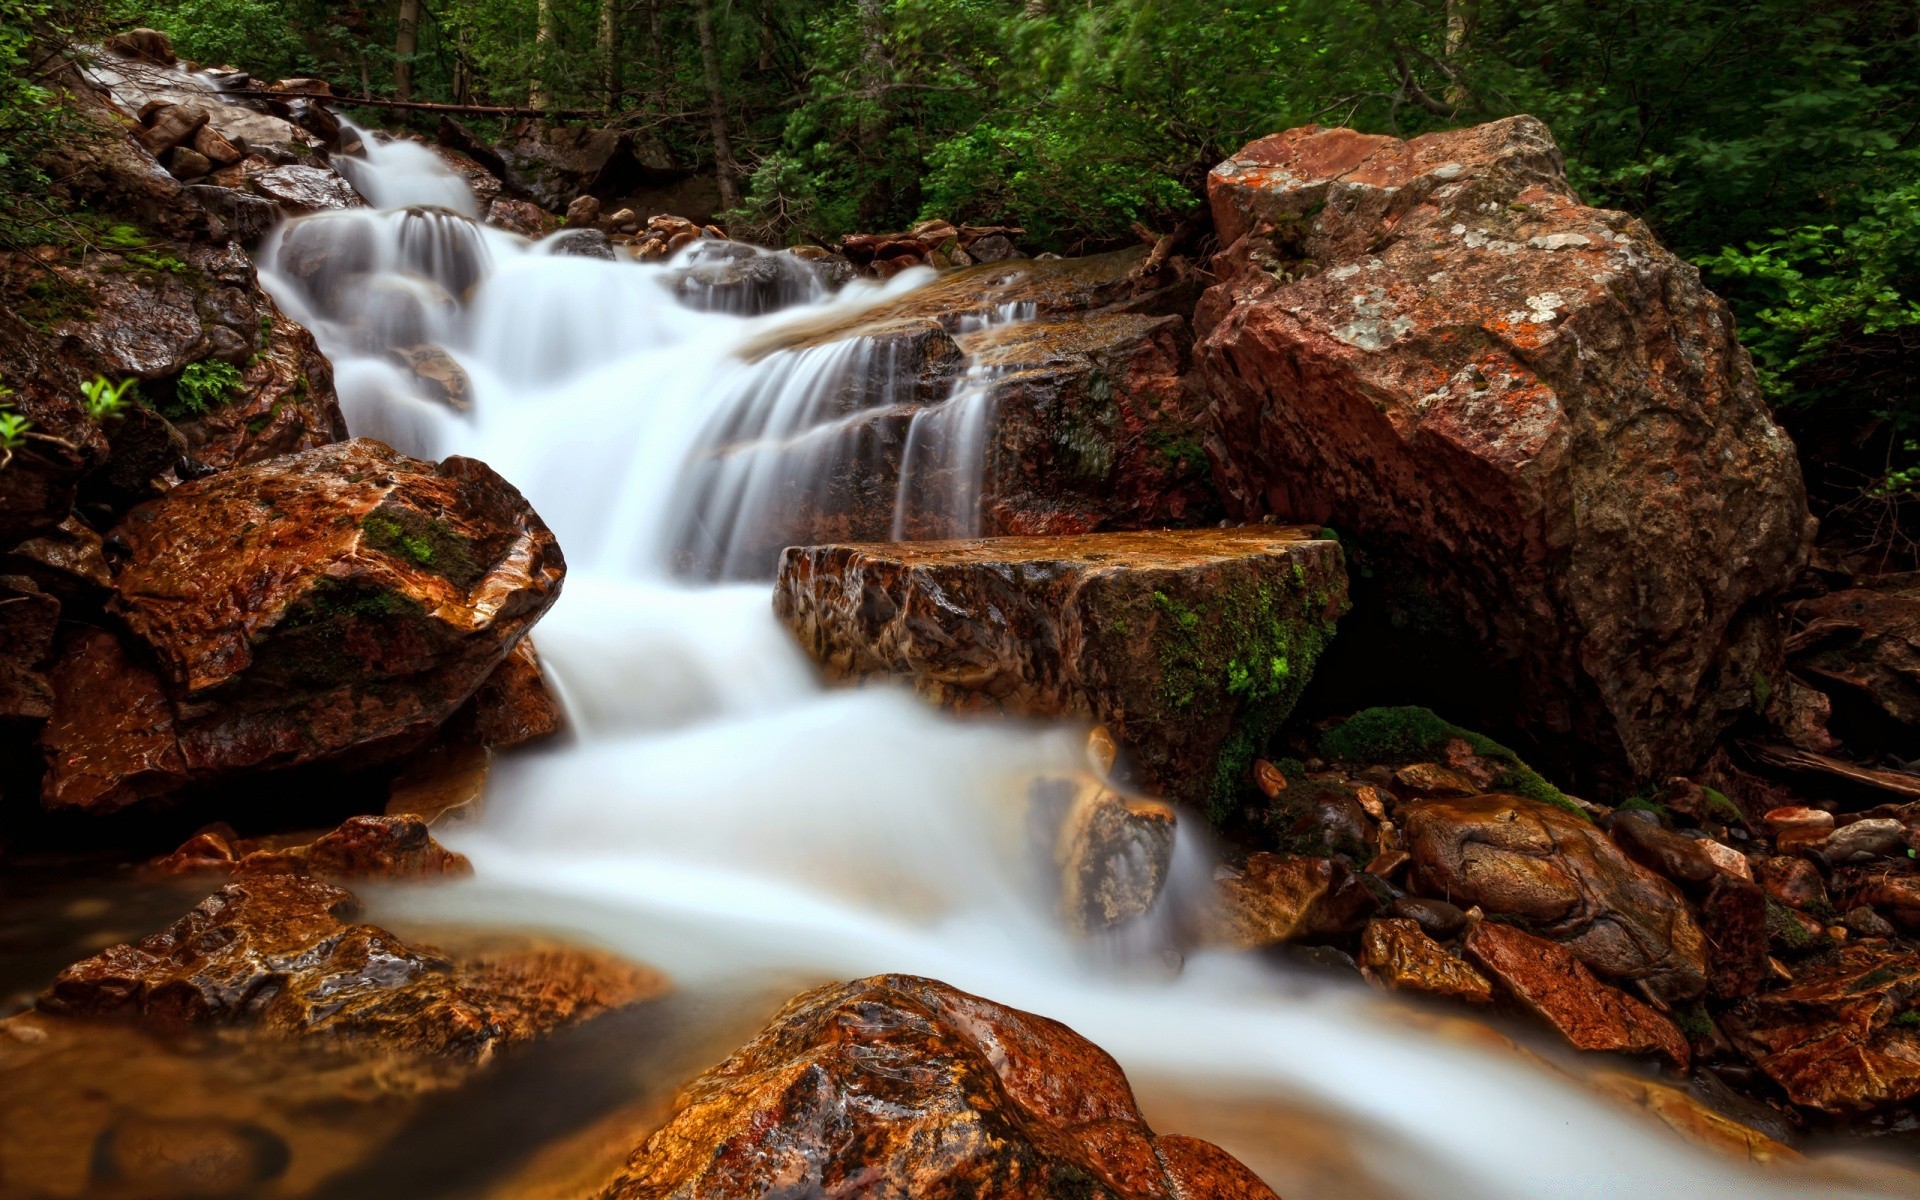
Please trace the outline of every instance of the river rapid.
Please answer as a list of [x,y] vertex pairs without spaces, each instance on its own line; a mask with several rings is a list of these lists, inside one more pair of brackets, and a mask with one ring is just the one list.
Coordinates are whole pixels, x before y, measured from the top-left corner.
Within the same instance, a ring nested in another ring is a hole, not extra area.
[[[476,456],[521,488],[557,534],[570,564],[563,598],[537,629],[538,648],[570,719],[560,740],[496,762],[482,818],[445,838],[475,863],[471,882],[380,896],[383,911],[422,921],[544,927],[601,943],[664,969],[687,994],[789,994],[815,982],[886,972],[919,973],[1067,1023],[1121,1061],[1155,1127],[1218,1141],[1293,1200],[1361,1196],[1519,1200],[1545,1196],[1881,1194],[1856,1167],[1754,1170],[1696,1150],[1658,1123],[1531,1057],[1447,1033],[1454,1025],[1361,986],[1241,955],[1196,954],[1174,971],[1147,929],[1128,941],[1086,945],[1059,930],[1006,837],[1011,801],[1034,773],[1078,768],[1084,729],[950,720],[895,687],[827,691],[771,613],[765,535],[809,477],[849,466],[848,411],[888,403],[893,367],[855,344],[751,355],[786,327],[869,306],[933,278],[923,270],[829,294],[804,273],[782,282],[772,313],[681,287],[679,272],[713,248],[694,245],[669,265],[583,257],[478,226],[465,187],[424,147],[367,136],[367,158],[342,164],[374,208],[306,217],[279,230],[261,255],[263,283],[329,354],[351,431],[423,457]],[[979,473],[951,468],[980,453],[988,382],[969,376],[916,434],[909,456],[943,464],[954,533],[965,533]],[[428,398],[394,350],[441,349],[465,370],[472,405],[463,413]],[[1204,884],[1211,853],[1191,824],[1182,832],[1174,891]]]

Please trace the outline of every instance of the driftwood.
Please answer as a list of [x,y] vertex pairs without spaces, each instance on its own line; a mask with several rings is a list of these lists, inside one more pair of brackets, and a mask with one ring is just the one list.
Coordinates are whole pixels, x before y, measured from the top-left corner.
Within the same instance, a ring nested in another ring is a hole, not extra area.
[[283,92],[260,89],[238,89],[220,94],[240,98],[287,101],[305,99],[331,105],[351,107],[359,106],[473,116],[536,117],[570,119],[603,116],[602,110],[572,109],[546,109],[526,107],[469,105],[416,101],[400,101],[381,98],[299,92]]
[[1866,787],[1920,800],[1920,775],[1867,767],[1828,756],[1779,745],[1743,741],[1742,748],[1760,762],[1776,768],[1822,775]]

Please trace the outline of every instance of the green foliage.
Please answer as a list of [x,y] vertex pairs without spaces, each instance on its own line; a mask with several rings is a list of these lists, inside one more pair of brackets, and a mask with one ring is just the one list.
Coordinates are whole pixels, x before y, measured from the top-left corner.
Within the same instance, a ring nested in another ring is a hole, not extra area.
[[11,451],[23,445],[26,436],[31,429],[33,423],[9,407],[0,407],[0,449]]
[[485,566],[479,559],[475,542],[446,523],[411,509],[382,507],[364,517],[361,526],[369,546],[442,576],[461,586],[470,586],[485,574]]
[[123,416],[130,402],[126,394],[132,389],[137,398],[136,380],[131,377],[122,380],[117,384],[110,383],[105,377],[96,375],[93,380],[81,385],[84,406],[88,419],[97,424],[109,419],[117,419]]
[[1490,790],[1518,795],[1555,806],[1589,820],[1584,810],[1519,758],[1512,750],[1486,736],[1458,727],[1420,706],[1371,708],[1356,714],[1321,736],[1320,751],[1328,759],[1350,763],[1401,765],[1440,758],[1448,742],[1457,738],[1467,743],[1476,756],[1499,765]]
[[176,379],[174,400],[162,408],[163,415],[176,420],[203,415],[227,403],[243,384],[241,372],[230,364],[209,359],[188,365]]

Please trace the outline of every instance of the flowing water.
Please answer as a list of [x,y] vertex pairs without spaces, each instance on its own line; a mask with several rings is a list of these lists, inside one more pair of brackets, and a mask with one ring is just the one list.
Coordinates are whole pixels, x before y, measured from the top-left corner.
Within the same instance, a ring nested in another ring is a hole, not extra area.
[[[560,254],[465,220],[456,181],[423,150],[370,144],[370,156],[349,169],[379,209],[311,217],[284,228],[261,256],[267,285],[330,353],[350,428],[421,456],[474,455],[520,486],[560,538],[571,566],[564,593],[536,636],[571,723],[560,743],[502,758],[488,787],[486,817],[448,840],[475,861],[473,880],[386,899],[413,918],[566,929],[662,967],[685,989],[765,989],[882,972],[917,972],[1066,1022],[1120,1060],[1160,1128],[1219,1140],[1290,1196],[1509,1197],[1683,1194],[1718,1186],[1757,1195],[1840,1195],[1833,1181],[1775,1170],[1763,1175],[1692,1149],[1658,1124],[1526,1059],[1441,1036],[1364,987],[1242,956],[1198,954],[1176,976],[1152,952],[1079,944],[1059,931],[1003,836],[1010,796],[1035,772],[1076,768],[1083,730],[948,720],[896,688],[826,691],[770,613],[768,537],[829,478],[861,470],[868,418],[904,403],[887,353],[852,341],[763,354],[783,328],[871,305],[931,278],[923,272],[838,293],[790,280],[769,305],[686,284],[688,260],[657,266]],[[992,382],[969,373],[951,397],[910,417],[895,522],[903,529],[931,503],[961,532],[977,502],[978,461],[933,502],[908,483],[935,459],[951,478],[982,452]],[[407,366],[424,346],[445,351],[466,371],[472,407],[461,413],[432,398]],[[1187,886],[1205,881],[1206,847],[1183,832],[1178,867]],[[1340,1167],[1302,1172],[1292,1156],[1329,1137]]]

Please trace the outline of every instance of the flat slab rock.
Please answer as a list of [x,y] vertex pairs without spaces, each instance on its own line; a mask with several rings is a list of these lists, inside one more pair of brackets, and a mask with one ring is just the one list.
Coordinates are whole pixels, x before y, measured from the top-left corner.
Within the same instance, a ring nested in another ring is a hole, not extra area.
[[1256,526],[1245,528],[788,548],[783,557],[775,592],[775,611],[832,678],[900,675],[931,700],[960,710],[1091,718],[1106,725],[1135,760],[1148,789],[1221,813],[1244,781],[1259,747],[1290,712],[1346,604],[1345,568],[1339,544],[1298,527]]
[[1053,1200],[1064,1197],[1117,1200],[1278,1200],[1270,1189],[1225,1151],[1195,1138],[1156,1134],[1144,1123],[1122,1070],[1107,1054],[1060,1023],[985,1000],[932,980],[906,976],[883,976],[817,988],[791,1001],[757,1037],[682,1091],[670,1120],[635,1150],[625,1172],[598,1194],[600,1200],[730,1200],[775,1196],[914,1197],[918,1200]]

